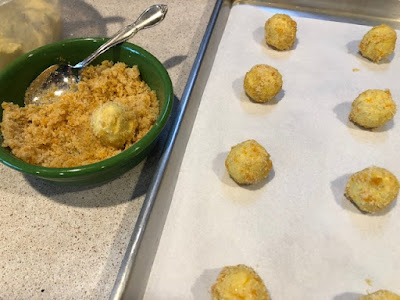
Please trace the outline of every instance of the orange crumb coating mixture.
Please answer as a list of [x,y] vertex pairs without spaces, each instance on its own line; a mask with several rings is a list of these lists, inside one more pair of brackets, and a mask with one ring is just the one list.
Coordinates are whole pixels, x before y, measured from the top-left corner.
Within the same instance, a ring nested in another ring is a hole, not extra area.
[[[82,78],[78,85],[77,91],[67,93],[63,95],[55,102],[38,106],[31,104],[25,107],[20,107],[16,104],[4,102],[1,106],[4,110],[1,128],[4,139],[2,146],[9,147],[14,155],[26,162],[47,167],[72,167],[90,164],[115,156],[131,146],[145,135],[151,128],[159,116],[159,104],[156,95],[140,77],[139,69],[135,66],[129,68],[123,63],[113,63],[109,61],[103,61],[101,65],[87,67],[82,72]],[[91,118],[93,111],[101,105],[110,101],[117,103],[124,107],[126,115],[136,119],[137,126],[131,137],[120,147],[105,144],[95,136],[91,127]]]

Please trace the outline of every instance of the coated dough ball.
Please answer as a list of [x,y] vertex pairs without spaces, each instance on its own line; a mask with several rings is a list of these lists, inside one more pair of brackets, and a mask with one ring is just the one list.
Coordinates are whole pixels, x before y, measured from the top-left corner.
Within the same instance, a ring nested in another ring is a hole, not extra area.
[[382,59],[390,55],[394,51],[397,37],[396,31],[390,27],[384,24],[374,27],[365,34],[359,45],[359,49],[362,55],[376,63]]
[[269,101],[279,93],[282,88],[282,77],[278,70],[268,65],[263,64],[259,64],[252,67],[246,74],[244,80],[244,87],[245,91],[249,97],[253,100],[257,102],[263,103]]
[[379,290],[371,294],[369,294],[365,296],[361,296],[358,300],[400,300],[400,296],[397,295],[389,291],[385,290]]
[[349,116],[350,120],[359,125],[366,128],[374,128],[382,126],[393,118],[396,112],[396,104],[393,100],[391,94],[389,90],[380,90],[374,89],[372,90],[367,90],[362,93],[353,101],[352,105],[352,109]]
[[294,43],[296,38],[297,24],[291,17],[285,14],[276,14],[266,21],[265,26],[265,40],[269,45],[274,47],[279,50],[286,50],[292,47]]
[[137,122],[135,116],[127,111],[124,105],[109,101],[99,107],[93,112],[91,120],[91,127],[94,134],[103,144],[112,146],[118,148],[122,148],[127,141],[133,137],[137,126]]
[[267,177],[272,168],[272,162],[269,153],[259,143],[254,140],[247,140],[247,141],[240,143],[232,148],[225,161],[225,165],[231,177],[239,184],[253,184],[258,182]]
[[379,211],[386,207],[397,197],[399,190],[399,183],[396,177],[389,171],[383,168],[372,166],[356,173],[351,176],[348,181],[346,187],[345,194],[349,200],[350,200],[361,210],[365,212],[372,213]]
[[256,272],[252,268],[245,265],[239,265],[235,266],[230,266],[226,267],[221,271],[217,280],[212,287],[212,300],[236,300],[240,299],[247,300],[269,300],[269,296],[265,286],[262,280]]

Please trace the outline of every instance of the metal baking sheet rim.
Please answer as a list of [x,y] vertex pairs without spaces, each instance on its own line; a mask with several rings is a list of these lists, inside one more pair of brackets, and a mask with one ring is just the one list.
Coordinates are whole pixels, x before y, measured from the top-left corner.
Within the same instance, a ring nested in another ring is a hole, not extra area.
[[[295,12],[300,16],[323,19],[334,21],[373,25],[384,22],[396,28],[400,28],[398,18],[386,18],[364,13],[359,14],[342,10],[336,10],[324,7],[308,6],[309,0],[298,0],[289,4],[284,1],[241,0],[237,1],[217,0],[206,29],[175,116],[172,122],[169,134],[164,146],[164,150],[151,183],[130,240],[111,294],[109,299],[143,299],[148,279],[172,198],[177,176],[183,156],[205,85],[207,81],[220,40],[232,6],[242,4],[264,5],[272,9]],[[303,6],[296,5],[299,1]]]

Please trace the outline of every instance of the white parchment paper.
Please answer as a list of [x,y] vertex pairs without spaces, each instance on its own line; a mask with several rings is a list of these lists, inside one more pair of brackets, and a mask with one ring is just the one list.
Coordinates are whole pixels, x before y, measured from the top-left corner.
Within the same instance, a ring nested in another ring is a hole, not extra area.
[[[388,168],[400,179],[400,128],[399,113],[384,127],[374,131],[362,130],[348,121],[352,101],[364,90],[374,88],[391,90],[394,100],[400,105],[400,86],[399,81],[400,57],[398,53],[379,64],[372,63],[358,55],[358,42],[371,27],[292,16],[298,24],[297,41],[293,50],[281,52],[270,49],[263,41],[265,21],[273,14],[263,8],[245,5],[233,7],[207,84],[183,161],[172,203],[146,291],[146,299],[210,299],[210,288],[222,267],[242,263],[253,267],[263,279],[273,300],[313,299],[354,300],[362,294],[380,289],[388,289],[400,294],[400,205],[395,203],[388,209],[376,215],[361,214],[343,195],[346,182],[350,174],[372,165]],[[227,173],[224,162],[230,147],[247,139],[256,139],[271,155],[274,167],[267,180],[254,186],[243,187],[234,183]],[[260,63],[272,65],[280,71],[283,77],[283,91],[267,105],[250,102],[243,90],[244,75],[252,66]]]

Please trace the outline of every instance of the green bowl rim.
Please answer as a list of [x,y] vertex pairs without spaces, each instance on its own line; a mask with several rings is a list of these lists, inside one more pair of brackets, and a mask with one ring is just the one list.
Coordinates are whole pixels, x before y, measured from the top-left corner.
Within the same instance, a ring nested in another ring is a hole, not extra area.
[[[161,111],[157,121],[144,137],[127,149],[114,156],[99,162],[81,166],[66,168],[54,168],[41,166],[27,163],[14,156],[7,156],[0,152],[0,161],[6,165],[21,172],[47,178],[65,178],[80,177],[97,171],[109,169],[121,164],[129,160],[134,156],[140,153],[156,139],[164,127],[171,113],[174,99],[172,83],[167,71],[160,61],[150,53],[144,49],[134,44],[128,42],[124,42],[118,46],[131,50],[150,61],[160,75],[162,82],[166,85],[165,106],[165,110]],[[10,63],[0,72],[0,76],[27,58],[49,48],[67,43],[90,42],[102,42],[108,40],[108,38],[96,37],[87,37],[83,38],[78,38],[62,40],[37,48],[27,53]]]

